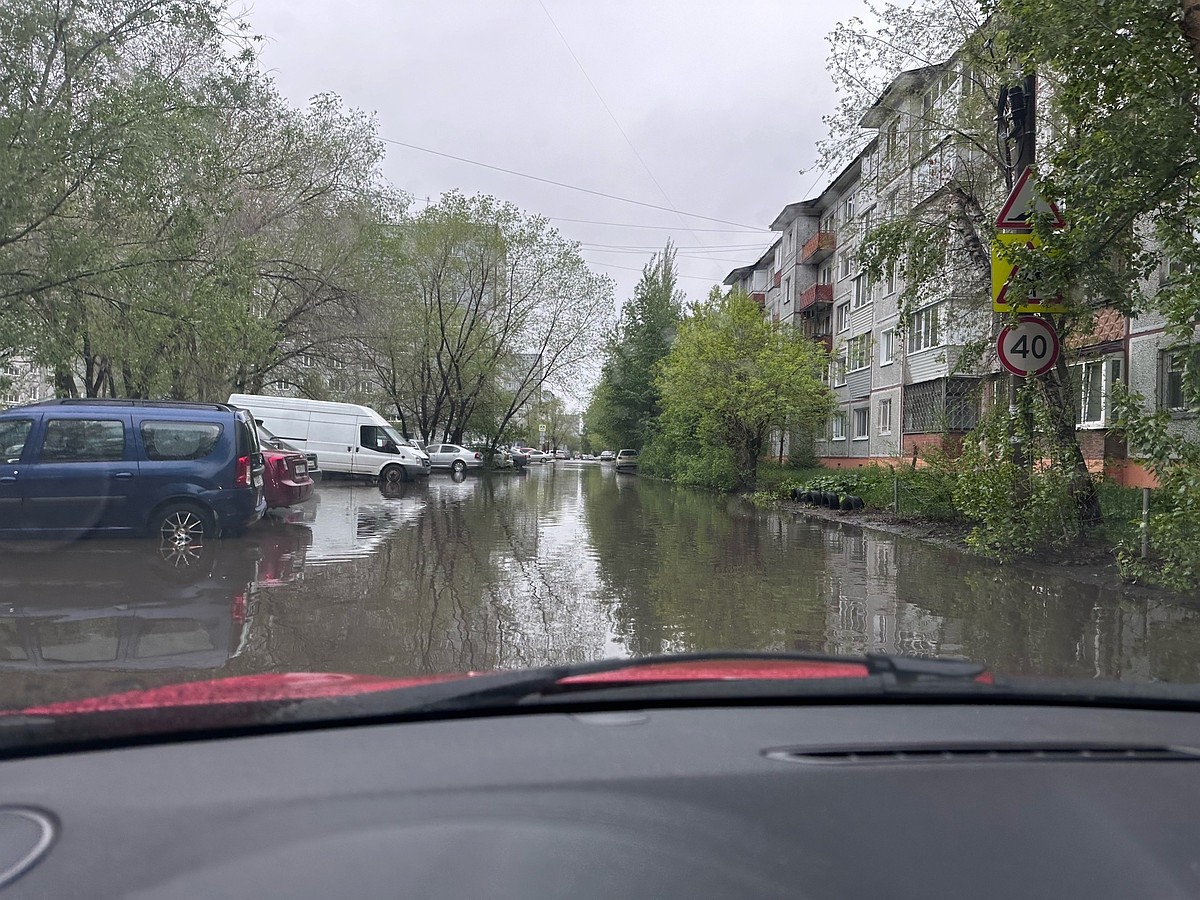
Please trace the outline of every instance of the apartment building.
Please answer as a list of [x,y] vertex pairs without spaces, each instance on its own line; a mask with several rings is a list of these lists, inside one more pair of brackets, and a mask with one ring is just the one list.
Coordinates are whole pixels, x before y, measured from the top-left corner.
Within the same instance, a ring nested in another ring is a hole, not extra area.
[[[987,292],[961,246],[948,246],[944,270],[927,284],[913,285],[903,319],[898,300],[907,287],[898,271],[871,283],[859,263],[860,241],[877,224],[900,219],[944,216],[949,188],[964,170],[988,172],[977,152],[937,124],[951,121],[976,86],[969,70],[954,58],[944,64],[901,73],[863,116],[862,125],[877,135],[816,197],[785,205],[771,226],[781,237],[755,264],[732,271],[725,283],[756,296],[771,319],[796,326],[831,352],[829,382],[838,403],[825,432],[815,442],[816,455],[831,467],[914,458],[929,446],[953,451],[989,404],[1007,402],[1008,379],[991,353],[964,355],[967,345],[990,346],[997,324]],[[1150,404],[1178,417],[1175,428],[1197,430],[1182,395],[1183,363],[1193,348],[1177,346],[1154,315],[1129,320],[1115,309],[1100,308],[1089,334],[1075,334],[1063,348],[1076,379],[1078,440],[1091,468],[1130,485],[1151,481],[1111,430],[1113,385],[1124,382]],[[998,174],[982,189],[998,210],[1006,189]],[[1167,262],[1147,290],[1169,283],[1172,266]],[[771,455],[787,442],[778,436]]]

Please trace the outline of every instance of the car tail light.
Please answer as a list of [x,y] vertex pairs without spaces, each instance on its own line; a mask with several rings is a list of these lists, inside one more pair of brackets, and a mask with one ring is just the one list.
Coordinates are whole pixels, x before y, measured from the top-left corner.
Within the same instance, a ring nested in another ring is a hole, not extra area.
[[251,456],[240,456],[237,460],[234,487],[249,487],[251,476]]
[[481,456],[479,452],[475,452],[473,457],[477,460],[481,459]]
[[275,459],[275,464],[278,478],[281,480],[286,480],[290,474],[288,460],[283,457]]

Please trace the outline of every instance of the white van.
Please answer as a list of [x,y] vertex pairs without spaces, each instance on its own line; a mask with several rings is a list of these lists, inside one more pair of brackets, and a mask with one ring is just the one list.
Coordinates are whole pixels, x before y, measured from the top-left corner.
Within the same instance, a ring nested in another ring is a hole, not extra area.
[[380,415],[368,407],[346,403],[254,395],[231,394],[228,404],[249,410],[272,434],[304,451],[316,453],[322,471],[374,478],[384,481],[397,482],[430,475],[430,461],[427,453],[413,447]]

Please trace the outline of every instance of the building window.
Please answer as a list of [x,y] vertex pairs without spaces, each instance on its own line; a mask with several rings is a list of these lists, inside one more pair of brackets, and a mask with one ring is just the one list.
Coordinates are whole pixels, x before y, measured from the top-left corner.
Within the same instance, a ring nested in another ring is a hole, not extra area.
[[856,309],[863,307],[870,301],[870,288],[867,276],[864,274],[860,274],[855,278],[854,283],[853,308]]
[[848,364],[850,372],[859,371],[870,367],[871,354],[870,349],[870,334],[864,334],[851,339],[848,343]]
[[1079,426],[1086,427],[1105,426],[1107,422],[1112,385],[1121,381],[1123,360],[1117,358],[1088,360],[1072,367],[1072,373],[1077,387],[1076,400],[1076,421]]
[[908,353],[913,353],[940,346],[941,342],[941,310],[942,304],[938,303],[917,311],[913,314],[908,340]]
[[888,265],[886,279],[886,295],[895,294],[897,282],[897,262],[893,260]]
[[790,276],[784,279],[783,286],[784,304],[790,303],[792,298],[791,291],[791,284],[792,284]]
[[846,384],[847,366],[847,358],[844,350],[832,359],[832,378],[834,387],[838,387]]
[[842,218],[843,222],[848,223],[854,219],[854,195],[852,194],[845,198],[842,207]]
[[900,143],[899,136],[899,119],[897,118],[890,123],[885,133],[885,154],[888,160],[894,160],[899,152]]
[[1200,348],[1191,347],[1170,350],[1162,352],[1160,362],[1160,407],[1171,412],[1182,413],[1189,412],[1191,408],[1186,395],[1184,382],[1186,370],[1190,367],[1193,373],[1200,360]]
[[842,279],[848,278],[851,272],[851,261],[849,251],[842,251],[839,255],[839,278]]
[[880,336],[880,366],[889,365],[894,361],[895,341],[895,332],[894,328],[890,328],[883,331]]
[[892,398],[878,400],[878,430],[880,435],[887,435],[892,433]]
[[844,413],[835,413],[831,419],[831,439],[837,441],[845,440],[846,422],[846,418]]
[[824,215],[820,222],[819,231],[828,233],[834,231],[835,217],[835,213],[832,210]]
[[866,440],[869,436],[869,407],[861,407],[853,410],[854,440]]
[[789,228],[785,234],[785,256],[791,256],[794,250],[793,239],[794,241],[794,233],[792,228]]
[[833,280],[833,264],[827,264],[820,269],[819,282],[822,284],[831,284]]
[[849,302],[838,305],[836,312],[836,332],[840,333],[849,329]]

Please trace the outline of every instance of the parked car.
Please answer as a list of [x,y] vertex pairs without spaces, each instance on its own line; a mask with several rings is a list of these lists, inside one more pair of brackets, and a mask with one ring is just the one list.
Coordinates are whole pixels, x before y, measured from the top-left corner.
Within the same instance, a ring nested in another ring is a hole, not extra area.
[[494,468],[501,469],[514,468],[514,462],[511,453],[503,448],[498,448],[493,453],[491,459],[491,463]]
[[633,471],[637,469],[638,455],[638,451],[633,449],[622,449],[617,454],[615,460],[615,467],[617,471]]
[[602,462],[607,462],[615,460],[615,456],[611,450],[605,450],[600,453],[599,460]]
[[481,453],[455,444],[429,444],[426,448],[430,460],[430,464],[433,468],[446,469],[459,473],[465,472],[469,468],[479,468],[483,462]]
[[570,454],[565,450],[555,450],[553,455],[555,459],[567,460],[570,458]]
[[275,435],[304,452],[318,453],[324,472],[378,479],[384,482],[406,481],[429,475],[430,461],[424,451],[413,447],[381,416],[369,407],[354,404],[254,395],[232,394],[228,403],[250,410]]
[[264,463],[253,418],[247,412],[226,404],[84,399],[60,399],[15,407],[0,413],[0,443],[7,466],[0,480],[0,535],[76,534],[90,531],[148,533],[178,547],[200,542],[223,531],[236,531],[258,520],[265,511]]
[[528,456],[530,463],[544,463],[546,460],[546,454],[535,448],[522,448],[522,452]]
[[524,468],[529,464],[530,460],[528,453],[521,449],[517,448],[512,448],[508,452],[515,468]]
[[322,473],[320,469],[318,455],[312,451],[305,452],[270,432],[260,420],[256,420],[260,444],[264,451],[272,450],[300,452],[305,456],[307,474],[314,483],[321,481]]
[[314,483],[307,473],[307,460],[305,454],[296,451],[278,450],[264,450],[264,487],[268,509],[283,508],[295,506],[310,499],[314,489]]

